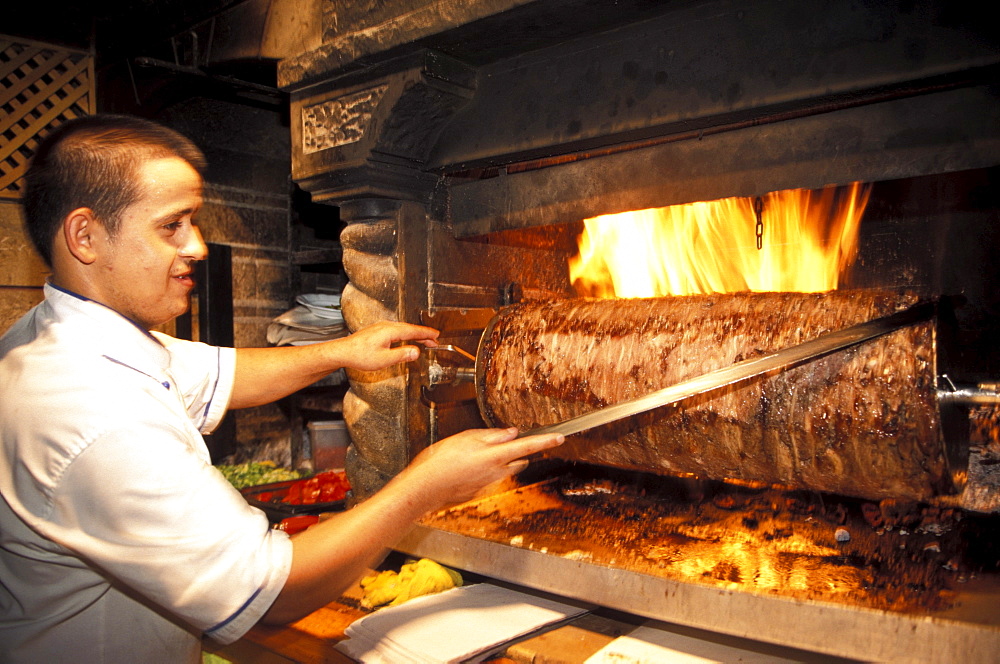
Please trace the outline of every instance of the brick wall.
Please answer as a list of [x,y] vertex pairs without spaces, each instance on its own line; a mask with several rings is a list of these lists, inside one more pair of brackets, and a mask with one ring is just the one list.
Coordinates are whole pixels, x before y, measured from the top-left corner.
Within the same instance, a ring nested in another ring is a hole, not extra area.
[[43,262],[38,258],[22,228],[22,218],[20,208],[16,201],[4,200],[0,202],[0,335],[4,332],[25,312],[42,300],[42,291],[47,269]]

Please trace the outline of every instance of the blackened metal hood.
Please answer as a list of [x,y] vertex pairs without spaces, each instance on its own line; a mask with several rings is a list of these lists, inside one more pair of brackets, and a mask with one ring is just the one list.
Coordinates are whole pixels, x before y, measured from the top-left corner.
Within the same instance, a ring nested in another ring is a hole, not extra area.
[[[815,0],[799,3],[722,0],[657,3],[616,2],[614,16],[591,9],[608,3],[551,1],[503,2],[413,4],[363,18],[355,29],[346,23],[327,31],[324,46],[280,63],[279,80],[304,107],[336,90],[346,97],[389,86],[379,108],[367,117],[364,138],[317,157],[305,154],[292,157],[297,176],[318,200],[364,196],[362,169],[398,172],[397,182],[409,173],[438,198],[459,237],[500,229],[567,222],[601,214],[731,196],[752,196],[775,190],[893,179],[995,166],[1000,159],[1000,110],[996,85],[1000,68],[1000,41],[983,11],[939,2],[852,4]],[[371,185],[371,192],[385,194],[385,187]]]

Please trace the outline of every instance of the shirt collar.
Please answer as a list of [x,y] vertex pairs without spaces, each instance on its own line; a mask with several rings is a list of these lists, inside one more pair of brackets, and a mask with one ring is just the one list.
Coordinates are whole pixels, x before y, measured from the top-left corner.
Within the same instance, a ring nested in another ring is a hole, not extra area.
[[50,282],[46,282],[44,291],[46,298],[50,297],[52,291],[54,290],[82,301],[94,304],[107,310],[124,320],[130,323],[151,339],[156,340],[154,336],[147,330],[131,319],[122,315],[113,309],[101,303],[67,289],[55,285]]
[[136,369],[159,379],[169,366],[169,353],[156,337],[138,324],[109,307],[79,294],[47,282],[44,287],[45,301],[56,318],[71,323],[75,332],[84,337],[94,350],[110,360]]

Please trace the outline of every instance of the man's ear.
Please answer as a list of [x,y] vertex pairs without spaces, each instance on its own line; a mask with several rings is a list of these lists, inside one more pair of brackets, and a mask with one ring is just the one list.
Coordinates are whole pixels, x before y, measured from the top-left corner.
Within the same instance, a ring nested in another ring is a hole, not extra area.
[[68,251],[80,262],[88,265],[94,262],[97,257],[95,242],[96,238],[95,233],[102,233],[103,229],[90,208],[78,208],[69,213],[64,219],[63,228],[63,235]]

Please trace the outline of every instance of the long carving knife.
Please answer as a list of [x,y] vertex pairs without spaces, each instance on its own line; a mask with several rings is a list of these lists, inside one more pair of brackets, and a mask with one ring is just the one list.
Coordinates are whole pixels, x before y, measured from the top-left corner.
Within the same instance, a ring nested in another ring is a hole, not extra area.
[[887,316],[823,334],[811,340],[709,372],[662,389],[553,424],[541,427],[522,433],[521,436],[550,433],[560,433],[567,436],[645,412],[773,371],[783,370],[855,345],[891,332],[933,318],[935,308],[933,303],[925,302]]

